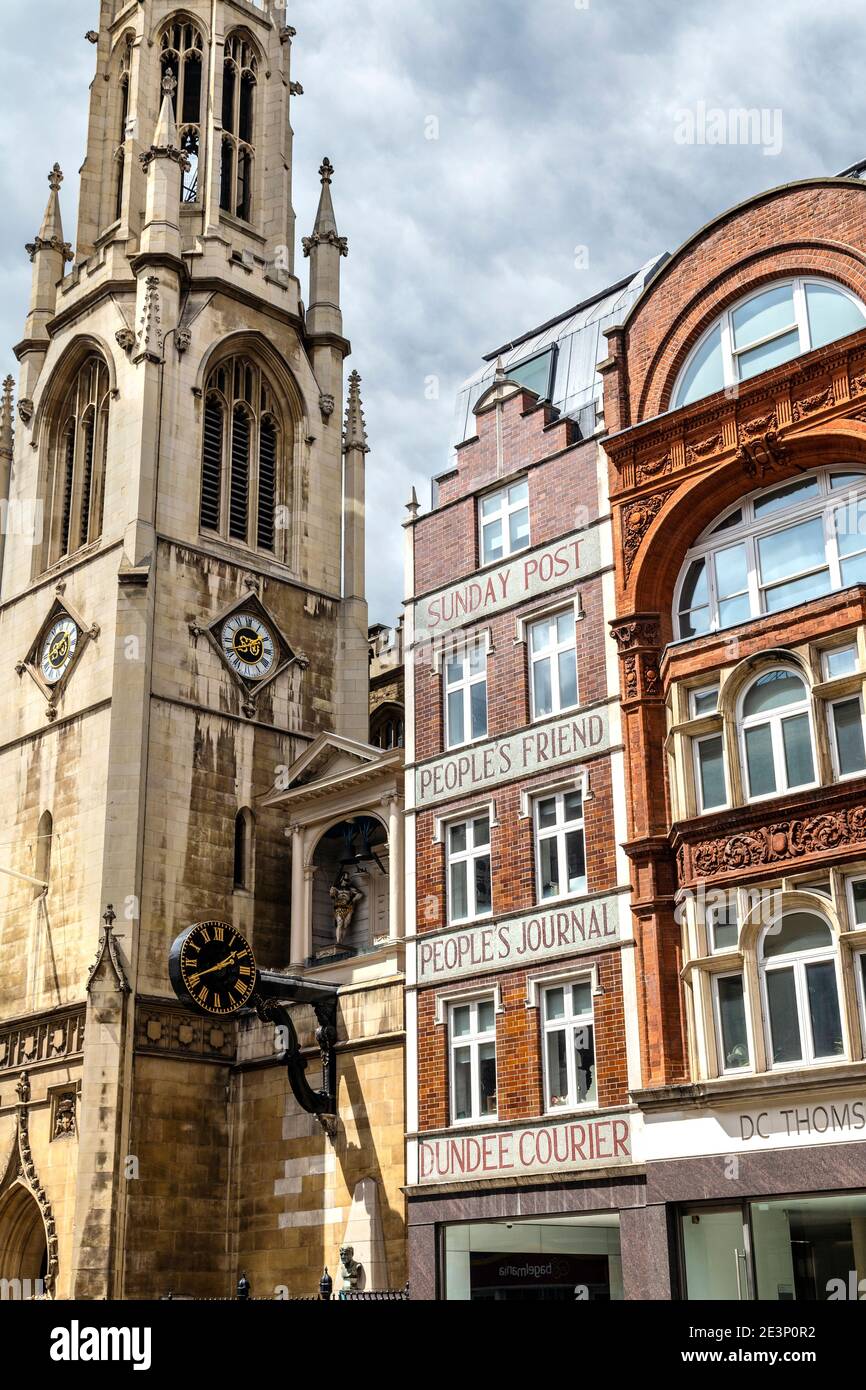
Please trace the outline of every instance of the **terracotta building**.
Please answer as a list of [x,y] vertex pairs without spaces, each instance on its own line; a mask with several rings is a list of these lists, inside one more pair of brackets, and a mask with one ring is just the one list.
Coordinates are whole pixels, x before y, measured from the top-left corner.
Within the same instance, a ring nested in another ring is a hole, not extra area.
[[810,179],[764,193],[714,219],[668,259],[608,337],[610,354],[602,366],[615,541],[617,616],[612,630],[619,646],[638,989],[642,1087],[632,1092],[646,1180],[647,1232],[657,1297],[792,1300],[862,1297],[866,1260],[866,763],[863,692],[866,669],[866,189],[857,167],[841,177]]
[[[12,382],[7,382],[0,440],[3,560],[0,611],[0,785],[5,820],[0,859],[0,1277],[62,1297],[229,1296],[244,1271],[257,1295],[315,1293],[324,1264],[357,1289],[404,1284],[401,751],[370,747],[368,621],[364,584],[364,483],[368,449],[357,373],[346,379],[339,273],[349,245],[335,223],[330,160],[322,162],[319,210],[296,270],[291,109],[301,89],[291,68],[294,33],[278,0],[100,0],[76,243],[65,240],[56,167],[43,223],[29,248],[34,288],[22,339],[14,436]],[[193,1004],[176,998],[168,971],[172,942],[196,923],[236,941],[228,957],[202,969]],[[244,975],[285,990],[284,1016],[244,1007]],[[322,1055],[331,1105],[305,1111],[289,1086],[317,1073]]]

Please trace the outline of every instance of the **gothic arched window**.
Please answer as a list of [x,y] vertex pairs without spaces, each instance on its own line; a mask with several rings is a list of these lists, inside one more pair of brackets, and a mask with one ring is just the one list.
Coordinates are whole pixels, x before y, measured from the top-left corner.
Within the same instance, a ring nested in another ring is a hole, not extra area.
[[116,169],[115,202],[114,215],[116,220],[121,218],[122,208],[125,166],[125,149],[129,111],[131,50],[131,36],[123,49],[118,84],[118,123],[117,132],[118,144],[115,154]]
[[255,147],[255,104],[258,63],[253,47],[243,35],[235,33],[226,38],[223,82],[220,208],[246,222],[252,221],[253,178]]
[[190,167],[182,173],[182,203],[193,204],[200,202],[199,181],[199,165],[201,148],[202,104],[204,91],[203,58],[203,38],[197,27],[189,21],[172,21],[163,32],[160,44],[160,69],[161,79],[171,76],[176,83],[172,96],[181,147],[188,158]]
[[200,529],[272,554],[276,549],[277,498],[281,495],[284,470],[281,427],[274,394],[263,372],[253,360],[239,356],[222,361],[210,374],[205,392]]
[[50,463],[49,484],[50,525],[47,561],[49,565],[101,536],[109,403],[109,375],[104,360],[94,352],[82,363],[58,408],[49,442]]
[[234,854],[234,886],[236,890],[252,891],[254,881],[253,874],[254,852],[254,819],[252,811],[248,808],[243,808],[237,813],[235,821]]

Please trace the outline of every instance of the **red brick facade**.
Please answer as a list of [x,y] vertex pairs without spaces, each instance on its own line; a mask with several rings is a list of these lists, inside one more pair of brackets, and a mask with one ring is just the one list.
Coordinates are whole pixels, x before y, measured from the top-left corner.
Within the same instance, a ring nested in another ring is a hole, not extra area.
[[[442,611],[438,592],[511,566],[520,568],[542,546],[581,555],[597,542],[584,538],[604,528],[603,461],[595,441],[580,442],[574,423],[539,405],[529,391],[506,388],[501,403],[479,404],[476,435],[458,449],[456,469],[440,481],[437,507],[411,524],[415,596]],[[497,1126],[544,1120],[545,1113],[540,1008],[529,1006],[530,977],[542,989],[546,978],[572,971],[593,974],[597,1101],[591,1111],[628,1107],[628,1079],[620,945],[601,950],[587,949],[534,960],[529,968],[463,975],[458,981],[417,986],[418,1134],[450,1129],[448,996],[496,987],[499,1006],[496,1022]],[[409,777],[446,753],[442,650],[483,636],[487,642],[488,740],[503,739],[551,722],[532,720],[528,644],[521,623],[544,609],[575,606],[579,712],[614,709],[617,698],[608,677],[615,668],[609,631],[611,568],[605,541],[585,576],[561,575],[553,564],[533,595],[463,623],[440,640],[433,625],[425,629],[416,603],[410,678],[413,687],[414,741],[409,751]],[[509,777],[485,790],[417,807],[414,822],[417,934],[442,933],[448,923],[446,848],[440,825],[489,800],[495,809],[491,835],[492,923],[544,912],[537,879],[532,793],[580,777],[583,788],[587,899],[598,899],[623,887],[622,868],[618,876],[610,750],[547,769],[543,761],[520,777]],[[479,569],[479,493],[527,477],[531,535],[529,549]]]

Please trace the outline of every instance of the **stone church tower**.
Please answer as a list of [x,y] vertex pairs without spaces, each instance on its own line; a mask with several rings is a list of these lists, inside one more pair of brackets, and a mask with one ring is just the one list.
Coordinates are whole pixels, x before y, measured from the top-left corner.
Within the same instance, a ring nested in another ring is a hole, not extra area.
[[226,1100],[235,1080],[233,1030],[181,1012],[169,991],[165,961],[171,939],[189,922],[219,918],[252,937],[261,967],[289,968],[290,843],[283,811],[260,801],[321,733],[367,742],[367,618],[363,578],[365,453],[357,378],[352,379],[346,429],[340,267],[348,248],[334,221],[331,162],[322,163],[319,214],[302,248],[309,265],[309,302],[296,275],[292,202],[292,37],[280,0],[101,0],[76,243],[68,244],[61,218],[61,169],[53,168],[45,217],[31,245],[32,297],[22,338],[13,452],[12,383],[6,383],[0,441],[4,544],[0,614],[0,789],[4,814],[0,853],[0,1277],[44,1278],[55,1296],[151,1296],[188,1281],[193,1291],[222,1294],[236,1263],[227,1211],[243,1184],[229,1150],[240,1142]]

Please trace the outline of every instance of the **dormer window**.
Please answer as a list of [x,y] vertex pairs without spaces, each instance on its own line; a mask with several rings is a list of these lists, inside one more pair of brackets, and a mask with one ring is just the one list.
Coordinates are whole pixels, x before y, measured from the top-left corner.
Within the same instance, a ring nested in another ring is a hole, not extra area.
[[676,409],[724,389],[730,390],[769,369],[866,327],[866,311],[857,298],[839,285],[825,280],[799,278],[770,285],[729,308],[711,325],[691,353],[679,377],[671,398],[671,409]]

